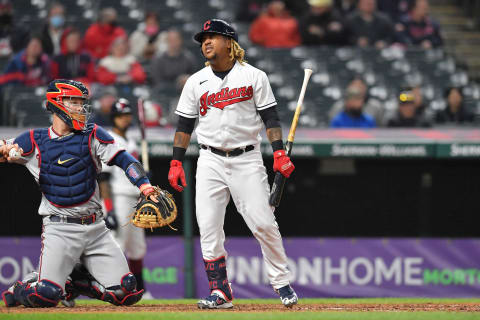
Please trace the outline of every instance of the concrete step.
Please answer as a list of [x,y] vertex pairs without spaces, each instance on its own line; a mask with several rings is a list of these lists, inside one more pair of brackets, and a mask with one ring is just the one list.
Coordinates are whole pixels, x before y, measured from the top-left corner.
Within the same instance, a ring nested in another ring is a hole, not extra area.
[[431,6],[430,11],[432,15],[437,16],[443,15],[446,16],[458,16],[463,15],[463,11],[460,7],[454,6],[438,5],[440,6]]

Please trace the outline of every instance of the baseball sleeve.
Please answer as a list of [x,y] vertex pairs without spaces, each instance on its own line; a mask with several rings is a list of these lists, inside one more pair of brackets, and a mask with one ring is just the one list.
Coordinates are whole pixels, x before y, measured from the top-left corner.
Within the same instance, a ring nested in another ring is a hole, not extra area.
[[254,99],[257,110],[263,110],[276,105],[277,103],[276,101],[266,73],[262,71],[258,75],[255,82],[254,91]]
[[194,86],[194,82],[191,76],[185,84],[182,91],[175,113],[178,115],[188,118],[197,118],[198,116],[197,100],[195,98]]

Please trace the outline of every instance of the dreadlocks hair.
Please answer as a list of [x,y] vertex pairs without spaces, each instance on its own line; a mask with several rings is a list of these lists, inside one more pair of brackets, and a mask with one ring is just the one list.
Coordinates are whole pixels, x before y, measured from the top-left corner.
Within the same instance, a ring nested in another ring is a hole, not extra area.
[[[231,44],[229,55],[231,61],[235,60],[242,64],[247,62],[245,59],[245,51],[234,39],[230,38]],[[205,61],[205,65],[208,66],[211,64],[207,61],[206,63]]]

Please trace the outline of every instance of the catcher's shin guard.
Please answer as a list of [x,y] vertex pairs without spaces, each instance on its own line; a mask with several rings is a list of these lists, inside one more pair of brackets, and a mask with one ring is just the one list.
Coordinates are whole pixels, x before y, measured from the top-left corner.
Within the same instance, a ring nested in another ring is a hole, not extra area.
[[211,293],[215,293],[222,297],[225,301],[229,302],[233,300],[233,296],[231,288],[228,280],[226,267],[226,263],[225,256],[223,256],[214,260],[204,260],[205,268],[207,276],[209,282],[209,286]]
[[28,283],[23,283],[18,281],[14,287],[13,291],[15,300],[27,307],[55,307],[59,302],[63,294],[63,289],[57,284],[48,280],[44,279],[38,282]]
[[139,291],[136,290],[136,280],[132,273],[129,273],[122,277],[121,285],[106,288],[101,300],[105,301],[118,306],[127,306],[132,305],[140,301],[143,295],[144,291],[143,289]]

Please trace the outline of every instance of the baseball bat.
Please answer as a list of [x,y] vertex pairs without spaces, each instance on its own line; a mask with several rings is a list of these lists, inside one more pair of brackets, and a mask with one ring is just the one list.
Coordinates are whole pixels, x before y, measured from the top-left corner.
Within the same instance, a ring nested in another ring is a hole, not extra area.
[[[306,88],[313,71],[310,69],[304,69],[304,78],[302,86],[298,100],[295,112],[290,129],[285,148],[287,156],[290,157],[293,145],[296,129],[298,123],[299,117],[303,103]],[[280,172],[276,172],[270,195],[269,202],[271,206],[278,207],[281,199],[286,179]]]
[[142,162],[144,170],[148,173],[149,169],[148,144],[146,138],[145,127],[144,102],[143,98],[139,98],[138,101],[137,108],[140,128],[141,134],[141,152]]

